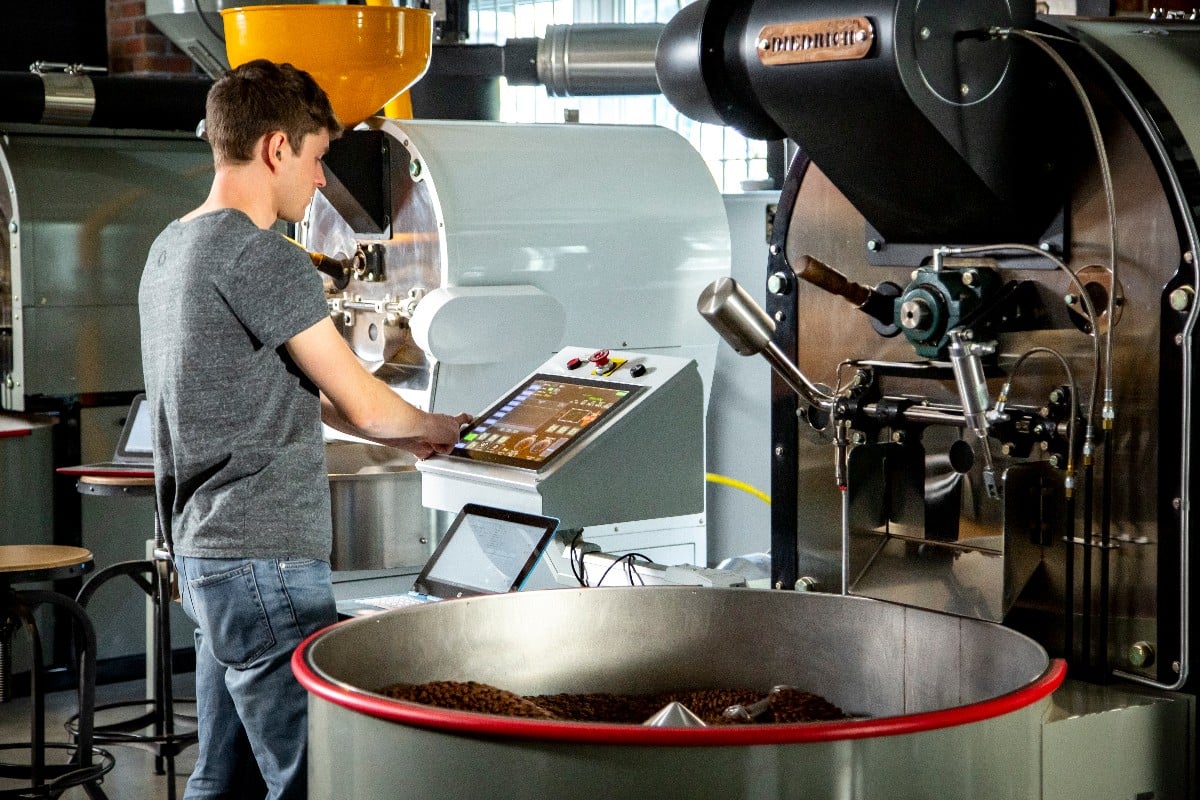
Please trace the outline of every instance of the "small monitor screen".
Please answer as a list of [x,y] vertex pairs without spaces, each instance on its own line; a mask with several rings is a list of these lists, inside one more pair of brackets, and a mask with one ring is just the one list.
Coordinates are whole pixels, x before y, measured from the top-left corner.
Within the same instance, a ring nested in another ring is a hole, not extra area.
[[151,435],[150,416],[148,406],[143,402],[138,404],[133,412],[133,418],[130,423],[129,436],[124,445],[124,450],[131,454],[153,454]]
[[564,453],[598,423],[641,391],[643,387],[560,376],[537,374],[482,416],[466,431],[453,451],[454,456],[539,470]]
[[140,461],[151,459],[153,455],[150,406],[146,402],[145,394],[138,394],[133,399],[121,433],[117,443],[115,459],[121,461],[135,460]]
[[417,581],[418,587],[438,595],[452,596],[462,589],[471,594],[500,593],[517,590],[544,548],[556,525],[554,519],[530,516],[526,519],[519,514],[497,514],[467,513],[462,514]]

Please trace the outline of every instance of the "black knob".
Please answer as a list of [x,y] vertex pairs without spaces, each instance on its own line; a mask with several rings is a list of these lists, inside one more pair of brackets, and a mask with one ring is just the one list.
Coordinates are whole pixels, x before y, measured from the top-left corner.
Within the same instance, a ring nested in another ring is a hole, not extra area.
[[639,363],[634,365],[630,369],[630,373],[632,377],[637,378],[643,376],[646,372],[645,364]]

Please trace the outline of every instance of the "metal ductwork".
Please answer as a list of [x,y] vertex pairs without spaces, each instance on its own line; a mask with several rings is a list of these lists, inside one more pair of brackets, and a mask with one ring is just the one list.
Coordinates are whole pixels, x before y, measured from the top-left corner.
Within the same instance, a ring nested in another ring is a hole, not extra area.
[[655,68],[655,57],[658,41],[665,25],[659,24],[593,24],[589,25],[547,25],[544,37],[537,41],[537,79],[552,97],[580,96],[660,94]]
[[[499,102],[471,101],[464,93],[497,93],[499,77],[514,85],[544,85],[551,97],[660,94],[655,68],[656,47],[664,24],[643,24],[599,24],[549,25],[543,38],[513,38],[501,45],[468,45],[437,38],[428,74],[412,89],[416,115],[443,118],[467,118],[496,112]],[[174,0],[147,0],[147,18],[214,79],[229,68],[223,40],[221,10],[229,7],[264,5],[263,0],[201,0],[197,3]],[[288,5],[287,0],[278,0],[270,5]],[[439,96],[447,93],[455,99],[451,102]]]
[[203,78],[162,78],[105,75],[101,69],[61,64],[46,64],[38,62],[30,73],[0,72],[0,92],[7,100],[0,109],[0,122],[187,131],[194,130],[204,115],[205,101],[211,81]]

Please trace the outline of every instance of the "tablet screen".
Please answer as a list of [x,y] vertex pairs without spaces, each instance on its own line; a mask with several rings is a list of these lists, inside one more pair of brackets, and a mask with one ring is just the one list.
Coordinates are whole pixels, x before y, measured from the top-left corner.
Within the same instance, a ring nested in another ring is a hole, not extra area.
[[538,374],[533,376],[484,414],[465,433],[451,455],[474,460],[498,463],[531,469],[540,469],[569,450],[600,422],[636,395],[644,387],[569,377]]
[[557,526],[556,519],[470,504],[466,504],[415,583],[420,590],[439,597],[509,592],[519,589],[541,554]]

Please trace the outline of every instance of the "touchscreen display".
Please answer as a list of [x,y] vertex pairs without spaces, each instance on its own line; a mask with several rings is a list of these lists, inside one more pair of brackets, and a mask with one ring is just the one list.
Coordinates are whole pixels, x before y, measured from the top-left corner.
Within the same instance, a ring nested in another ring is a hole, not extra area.
[[558,376],[536,375],[481,417],[464,435],[452,454],[456,456],[534,469],[539,469],[567,450],[608,414],[641,391],[642,387]]

